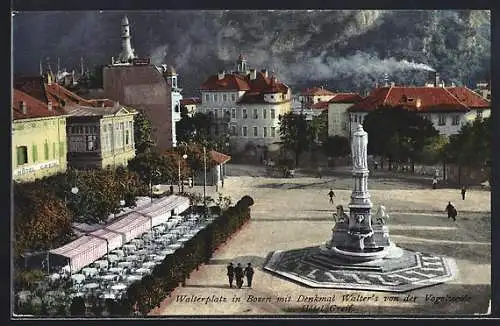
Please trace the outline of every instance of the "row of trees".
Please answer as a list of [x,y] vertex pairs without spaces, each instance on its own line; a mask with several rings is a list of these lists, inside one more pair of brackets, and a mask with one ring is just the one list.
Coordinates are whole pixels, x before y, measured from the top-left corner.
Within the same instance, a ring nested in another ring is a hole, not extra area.
[[[491,167],[491,118],[478,119],[463,126],[459,133],[448,138],[439,134],[430,120],[425,119],[416,112],[408,110],[402,107],[396,108],[386,108],[382,107],[367,114],[364,120],[363,127],[369,133],[368,154],[380,156],[388,161],[391,170],[393,163],[411,164],[413,172],[415,163],[434,164],[441,162],[455,163],[461,166],[476,168]],[[324,153],[330,157],[336,157],[348,155],[350,151],[349,139],[339,136],[328,137],[325,131],[324,116],[315,117],[312,121],[307,121],[305,116],[292,113],[288,113],[280,117],[280,133],[282,142],[285,148],[292,150],[295,154],[295,162],[298,166],[300,154],[312,148],[315,139],[321,141]]]

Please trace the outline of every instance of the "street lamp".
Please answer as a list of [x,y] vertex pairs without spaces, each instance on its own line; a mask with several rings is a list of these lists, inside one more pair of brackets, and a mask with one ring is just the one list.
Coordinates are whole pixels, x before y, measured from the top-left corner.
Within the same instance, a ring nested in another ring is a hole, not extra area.
[[204,216],[206,217],[207,212],[206,195],[207,174],[206,159],[206,146],[203,146],[204,168],[204,177],[203,192],[204,210]]
[[[178,188],[179,194],[181,191],[181,157],[179,157],[178,160]],[[182,154],[182,159],[186,160],[188,156],[186,155],[188,154],[184,154],[183,156]]]
[[151,205],[153,202],[153,178],[159,178],[161,175],[161,173],[157,167],[156,169],[152,170],[150,176],[150,193]]

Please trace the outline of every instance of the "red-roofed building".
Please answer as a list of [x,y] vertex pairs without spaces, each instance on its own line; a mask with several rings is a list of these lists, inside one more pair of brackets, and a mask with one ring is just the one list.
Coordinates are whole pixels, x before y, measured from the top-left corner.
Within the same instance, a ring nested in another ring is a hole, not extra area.
[[[12,106],[12,174],[13,180],[20,182],[29,181],[39,178],[52,175],[66,170],[67,165],[66,156],[66,116],[64,111],[55,105],[48,104],[17,89],[13,89]],[[43,98],[42,93],[39,93],[40,97]]]
[[363,123],[364,116],[369,112],[384,107],[403,107],[409,110],[416,111],[425,118],[433,122],[435,128],[443,135],[450,136],[448,135],[456,134],[465,123],[472,121],[477,117],[487,117],[490,113],[490,107],[489,102],[483,99],[468,88],[462,87],[407,87],[392,86],[374,89],[371,94],[364,99],[348,108],[350,117],[349,122],[351,126],[351,131],[353,133],[358,123]]
[[303,105],[303,107],[308,108],[313,105],[319,102],[327,102],[337,94],[321,87],[311,87],[313,88],[308,88],[301,92],[299,96],[299,100]]
[[65,113],[64,134],[65,141],[58,152],[63,153],[68,165],[77,169],[103,168],[109,166],[127,165],[129,160],[135,156],[134,129],[133,124],[136,111],[130,108],[125,108],[117,102],[107,99],[85,99],[53,81],[50,74],[46,74],[45,77],[32,77],[14,78],[15,91],[25,90],[40,98],[39,103],[51,108],[55,112]]
[[230,134],[231,149],[238,152],[244,150],[249,145],[259,148],[265,148],[273,143],[279,141],[279,116],[291,111],[291,89],[286,85],[278,80],[276,76],[269,76],[266,70],[258,71],[248,68],[246,59],[241,55],[237,62],[237,69],[229,74],[223,71],[209,77],[201,86],[201,104],[197,108],[200,112],[213,115],[219,123],[213,129],[216,136]]

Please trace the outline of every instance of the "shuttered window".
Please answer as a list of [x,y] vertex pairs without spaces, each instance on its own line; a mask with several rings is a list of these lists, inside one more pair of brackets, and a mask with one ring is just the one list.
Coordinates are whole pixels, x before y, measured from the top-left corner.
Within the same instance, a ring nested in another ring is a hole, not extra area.
[[45,141],[44,146],[44,159],[45,161],[49,160],[49,145],[47,141]]
[[33,144],[35,145],[32,145],[32,152],[33,162],[37,162],[38,158],[37,145]]
[[21,146],[17,147],[17,164],[18,166],[21,165],[28,163],[28,159],[27,146]]

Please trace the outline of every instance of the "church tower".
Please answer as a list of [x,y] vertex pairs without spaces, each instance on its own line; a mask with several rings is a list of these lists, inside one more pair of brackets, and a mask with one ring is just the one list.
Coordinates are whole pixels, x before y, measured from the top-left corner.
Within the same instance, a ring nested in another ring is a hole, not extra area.
[[129,62],[129,60],[136,58],[134,51],[134,50],[131,45],[131,40],[129,22],[127,16],[124,16],[121,21],[121,32],[122,46],[122,50],[119,56],[119,61],[123,63]]

